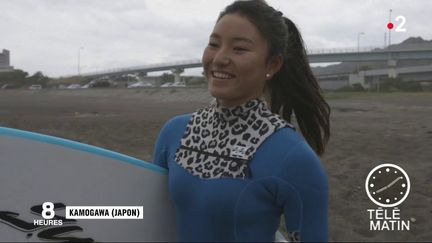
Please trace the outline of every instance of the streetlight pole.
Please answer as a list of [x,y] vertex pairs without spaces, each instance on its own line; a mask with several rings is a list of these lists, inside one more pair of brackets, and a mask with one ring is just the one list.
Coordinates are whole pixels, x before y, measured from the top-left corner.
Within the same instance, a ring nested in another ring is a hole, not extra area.
[[[388,28],[388,37],[389,35],[388,42],[388,48],[390,48],[391,42],[391,30],[392,29]],[[389,13],[389,23],[391,23],[392,8],[391,10],[390,8]]]
[[[388,28],[388,45],[387,49],[388,53],[388,60],[387,67],[389,71],[390,69],[390,64],[392,59],[391,55],[391,28]],[[377,92],[380,92],[380,79],[378,79],[377,88]],[[392,9],[389,9],[389,23],[391,23],[391,21]]]
[[360,55],[360,35],[364,35],[366,33],[362,32],[358,32],[357,39],[357,50],[358,56],[357,69],[357,73],[359,73],[360,69],[359,71]]
[[82,49],[84,49],[84,47],[79,47],[78,50],[78,62],[77,66],[78,72],[78,76],[81,76],[81,72],[80,59],[80,54]]

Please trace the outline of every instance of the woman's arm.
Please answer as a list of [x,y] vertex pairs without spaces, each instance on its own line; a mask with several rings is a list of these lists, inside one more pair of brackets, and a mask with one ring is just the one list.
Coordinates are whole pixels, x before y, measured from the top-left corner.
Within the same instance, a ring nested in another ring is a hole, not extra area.
[[168,169],[167,166],[167,153],[169,137],[170,132],[169,132],[171,125],[172,127],[173,119],[170,120],[164,124],[160,131],[155,144],[153,155],[153,163],[164,168]]
[[162,167],[167,168],[167,164],[166,151],[164,140],[165,140],[162,135],[162,130],[161,133],[160,132],[156,142],[153,154],[153,163],[157,165]]
[[153,155],[153,163],[164,168],[169,169],[167,164],[169,148],[173,146],[178,146],[181,138],[184,134],[185,128],[192,114],[185,114],[183,115],[176,116],[165,123],[161,129],[155,144]]
[[289,236],[289,241],[328,241],[328,217],[327,213],[328,203],[328,184],[326,175],[319,158],[306,142],[301,141],[291,149],[287,155],[283,165],[283,170],[279,170],[279,176],[282,180],[284,185],[279,188],[285,188],[279,192],[279,198],[282,202],[286,226]]

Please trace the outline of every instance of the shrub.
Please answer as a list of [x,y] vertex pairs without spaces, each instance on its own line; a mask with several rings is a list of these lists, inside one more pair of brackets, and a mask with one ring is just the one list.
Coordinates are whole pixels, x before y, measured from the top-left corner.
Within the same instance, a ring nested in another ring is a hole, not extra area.
[[423,91],[422,87],[419,82],[409,81],[404,81],[400,78],[387,78],[380,80],[380,90],[383,91],[393,92],[394,91],[407,91],[412,92]]
[[340,88],[335,91],[345,92],[347,91],[350,92],[354,92],[365,91],[365,90],[361,84],[357,83],[352,85],[347,85]]

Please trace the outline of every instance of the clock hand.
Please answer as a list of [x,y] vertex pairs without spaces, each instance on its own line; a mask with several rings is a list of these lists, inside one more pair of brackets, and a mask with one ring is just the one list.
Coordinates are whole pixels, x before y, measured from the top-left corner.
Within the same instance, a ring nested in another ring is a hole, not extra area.
[[403,179],[403,177],[399,177],[397,178],[387,185],[383,187],[376,191],[376,193],[379,193],[387,189],[397,182],[398,180]]

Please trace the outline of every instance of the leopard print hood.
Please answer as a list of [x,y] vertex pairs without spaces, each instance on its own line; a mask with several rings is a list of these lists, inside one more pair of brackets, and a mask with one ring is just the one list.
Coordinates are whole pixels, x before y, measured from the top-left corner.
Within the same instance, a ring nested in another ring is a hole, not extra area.
[[194,175],[198,176],[203,179],[226,178],[250,178],[251,176],[248,166],[248,162],[253,158],[258,148],[265,140],[269,136],[279,129],[285,127],[295,128],[278,115],[273,113],[269,110],[263,97],[254,99],[250,100],[244,104],[232,107],[227,107],[221,106],[215,98],[210,105],[193,113],[188,123],[184,134],[182,138],[180,147],[176,150],[175,159],[178,164]]

